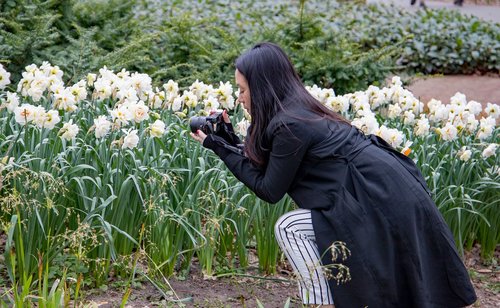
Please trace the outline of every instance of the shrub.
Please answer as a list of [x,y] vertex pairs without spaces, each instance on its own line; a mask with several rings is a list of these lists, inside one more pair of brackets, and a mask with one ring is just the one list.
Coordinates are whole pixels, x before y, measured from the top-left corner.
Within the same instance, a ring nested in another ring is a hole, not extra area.
[[482,20],[473,16],[466,16],[457,11],[449,10],[420,10],[414,13],[405,11],[400,8],[389,6],[352,6],[352,10],[341,10],[335,12],[334,29],[347,31],[352,39],[360,43],[367,50],[377,49],[400,42],[404,37],[412,37],[404,45],[400,55],[399,62],[407,71],[412,72],[452,74],[466,74],[492,72],[498,72],[500,68],[500,25]]

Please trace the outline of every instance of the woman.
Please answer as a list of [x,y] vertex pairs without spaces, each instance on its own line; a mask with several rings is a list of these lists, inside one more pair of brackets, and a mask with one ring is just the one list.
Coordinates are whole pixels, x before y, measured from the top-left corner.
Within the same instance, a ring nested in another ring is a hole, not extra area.
[[[251,115],[251,124],[245,142],[244,155],[237,148],[235,139],[226,134],[219,136],[199,131],[191,136],[217,154],[236,177],[265,201],[275,203],[288,193],[300,209],[286,214],[278,220],[275,228],[277,240],[300,279],[299,285],[303,304],[333,305],[333,299],[337,307],[457,307],[469,305],[477,299],[465,268],[456,250],[451,233],[432,200],[425,182],[411,159],[399,153],[378,137],[365,135],[337,114],[326,108],[308,93],[288,58],[281,48],[271,43],[260,43],[237,59],[235,77],[240,91],[238,100]],[[324,268],[341,260],[332,260],[332,246],[333,242],[344,242],[352,255],[342,263],[349,268],[351,280],[345,283],[338,284],[317,265],[321,262]],[[230,119],[224,114],[225,122]]]

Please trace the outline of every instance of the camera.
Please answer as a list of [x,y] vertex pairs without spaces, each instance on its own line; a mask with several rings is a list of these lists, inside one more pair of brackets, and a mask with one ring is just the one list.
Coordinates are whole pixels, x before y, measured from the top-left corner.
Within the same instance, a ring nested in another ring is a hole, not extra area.
[[198,129],[202,131],[206,134],[213,134],[220,130],[222,125],[217,125],[223,122],[222,112],[215,112],[207,116],[194,116],[190,118],[190,128],[193,133],[196,133]]

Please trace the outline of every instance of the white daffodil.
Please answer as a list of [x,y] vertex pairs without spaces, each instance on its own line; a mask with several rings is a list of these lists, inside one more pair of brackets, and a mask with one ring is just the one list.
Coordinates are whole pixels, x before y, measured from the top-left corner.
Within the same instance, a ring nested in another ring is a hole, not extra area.
[[457,92],[450,98],[450,104],[462,107],[465,107],[467,104],[466,96],[463,93]]
[[45,115],[45,120],[43,123],[43,128],[49,129],[50,130],[54,128],[61,120],[59,116],[59,112],[56,110],[49,110]]
[[227,83],[220,82],[219,87],[219,88],[215,90],[216,95],[218,100],[223,108],[231,110],[234,109],[234,104],[235,100],[233,96],[232,97],[233,89],[233,88],[230,82],[225,82]]
[[472,155],[472,151],[467,149],[466,146],[463,146],[460,151],[458,151],[457,155],[461,161],[466,161],[470,160],[470,159]]
[[370,99],[370,102],[372,110],[376,110],[379,107],[384,105],[388,103],[387,99],[381,90],[377,94]]
[[95,81],[94,86],[94,95],[97,99],[102,100],[104,100],[110,97],[112,93],[111,81],[108,79],[103,78],[99,78]]
[[412,110],[405,110],[403,116],[403,123],[407,125],[413,124],[415,121],[415,115]]
[[134,122],[139,123],[145,120],[149,119],[149,107],[145,105],[145,104],[142,100],[137,103],[131,104],[128,109],[132,115],[132,120],[133,118]]
[[95,137],[97,138],[101,138],[107,135],[111,128],[111,124],[112,124],[108,119],[107,121],[107,117],[103,115],[102,115],[95,119],[94,118],[95,132]]
[[166,93],[170,93],[173,94],[178,95],[179,89],[178,83],[172,80],[170,80],[165,84],[164,83],[163,87],[166,92]]
[[110,114],[114,123],[116,123],[120,126],[127,125],[129,121],[133,119],[133,115],[132,114],[126,106],[118,106],[118,107],[110,111]]
[[391,120],[392,119],[396,118],[400,116],[402,112],[402,110],[398,104],[392,104],[390,105],[389,106],[388,112],[388,116]]
[[248,136],[247,135],[247,132],[250,125],[250,123],[248,120],[244,119],[243,119],[237,123],[236,124],[236,132],[240,135],[244,137]]
[[116,77],[118,77],[120,79],[125,80],[129,78],[130,76],[130,72],[123,68],[120,72],[116,73]]
[[400,97],[404,95],[405,90],[403,87],[399,86],[392,86],[392,96],[389,98],[395,103],[399,103],[400,99]]
[[[30,74],[34,76],[35,72],[38,70],[39,70],[37,66],[38,65],[32,64],[29,65],[25,67],[25,72],[28,74]],[[48,63],[47,61],[46,63]],[[24,73],[23,74],[24,76]]]
[[[316,99],[321,102],[321,88],[320,88],[315,84],[312,86],[307,86],[305,87],[308,92]],[[239,93],[235,95],[238,97],[239,95]]]
[[209,84],[205,84],[203,88],[202,88],[200,100],[201,99],[202,101],[209,98],[210,97],[216,97],[216,93],[214,87],[213,89],[213,85]]
[[105,66],[103,68],[99,69],[99,72],[100,78],[105,79],[110,81],[114,78],[116,78],[116,75],[112,72],[114,71],[110,70]]
[[166,127],[165,123],[164,122],[160,120],[156,120],[154,123],[150,124],[149,128],[151,136],[156,137],[160,137],[164,135],[166,131],[165,127]]
[[483,140],[489,138],[492,134],[494,130],[496,121],[495,120],[495,119],[491,117],[486,117],[488,118],[484,118],[480,119],[480,124],[477,136],[478,139]]
[[190,108],[195,108],[198,104],[198,98],[196,94],[190,91],[185,91],[182,96],[182,98],[186,106]]
[[411,102],[411,109],[414,113],[419,114],[423,112],[424,110],[424,104],[420,101],[418,99],[414,98]]
[[429,116],[429,120],[433,121],[435,123],[443,122],[448,120],[449,112],[449,111],[446,106],[447,105],[439,105],[441,106],[437,106],[433,113],[430,113]]
[[371,106],[373,102],[372,102],[375,97],[379,96],[380,88],[376,86],[372,85],[370,85],[365,92],[369,99]]
[[119,89],[116,94],[116,98],[118,98],[120,102],[124,104],[125,105],[130,105],[135,103],[139,101],[139,97],[136,89],[127,85],[122,85]]
[[476,115],[476,116],[482,112],[482,104],[476,101],[471,100],[471,101],[468,102],[465,108],[468,111],[474,115]]
[[314,94],[313,96],[319,101],[323,104],[326,104],[327,100],[332,97],[335,97],[335,93],[333,89],[323,88],[324,89],[319,88],[313,88],[316,87],[318,86],[314,85],[314,87],[312,88],[311,89]]
[[70,118],[69,122],[64,123],[62,128],[60,129],[59,133],[61,134],[61,138],[68,140],[75,138],[79,131],[79,127],[75,124],[73,124],[73,120],[71,119]]
[[369,98],[367,94],[365,92],[361,91],[356,91],[358,92],[354,92],[350,98],[350,102],[352,105],[354,110],[358,110],[358,109],[362,108],[362,106],[370,105],[369,102]]
[[441,101],[440,100],[432,99],[427,103],[427,106],[429,110],[430,113],[434,113],[437,108],[443,105]]
[[379,129],[379,125],[374,115],[375,114],[371,114],[360,118],[355,119],[350,123],[355,126],[366,134],[372,134],[376,133]]
[[55,94],[60,94],[64,91],[65,87],[63,82],[61,81],[54,81],[56,82],[52,82],[49,87],[49,90],[52,94],[52,98]]
[[3,65],[1,63],[0,66],[0,90],[5,88],[9,83],[10,85],[10,73],[4,69]]
[[404,140],[403,135],[403,133],[396,129],[388,128],[384,125],[383,125],[374,133],[383,139],[393,147],[396,148],[400,146]]
[[19,98],[16,92],[6,92],[7,97],[3,105],[7,108],[8,111],[12,113],[19,105]]
[[466,120],[465,127],[467,131],[467,132],[471,134],[475,132],[478,127],[479,123],[474,114],[469,114]]
[[159,91],[158,87],[156,90],[156,93],[152,92],[152,94],[150,97],[149,105],[150,105],[152,109],[158,109],[164,106],[166,98],[166,96],[165,91]]
[[16,122],[22,125],[28,123],[33,120],[33,118],[34,106],[29,104],[22,104],[21,106],[17,107],[14,109],[15,119]]
[[422,114],[419,119],[418,119],[414,128],[414,132],[416,136],[424,136],[429,134],[430,128],[429,120],[426,118],[424,114]]
[[483,158],[488,158],[496,155],[496,151],[498,147],[498,144],[492,143],[491,143],[483,150],[482,154]]
[[93,86],[95,81],[96,81],[97,77],[97,75],[93,73],[88,73],[86,77],[86,81],[88,86]]
[[32,111],[32,115],[33,119],[32,120],[35,125],[40,128],[42,128],[46,119],[46,111],[44,107],[42,106],[34,106]]
[[84,79],[80,81],[69,88],[70,92],[73,94],[76,103],[80,102],[86,98],[88,93],[87,92]]
[[147,93],[152,92],[153,87],[152,86],[152,80],[150,76],[146,74],[140,73],[133,73],[130,77],[130,81],[132,85],[135,89],[136,90],[140,100],[147,100]]
[[64,74],[62,70],[57,66],[50,66],[49,65],[48,70],[44,70],[44,72],[47,77],[52,76],[54,76],[58,78],[58,79],[62,79],[63,74]]
[[496,104],[488,103],[485,109],[486,114],[490,117],[494,119],[498,118],[500,114],[500,106]]
[[75,97],[71,92],[70,88],[64,88],[60,93],[56,94],[53,95],[53,108],[56,109],[60,110],[64,110],[68,112],[71,112],[77,109],[75,98]]
[[348,110],[350,105],[349,103],[349,99],[344,96],[334,96],[336,97],[331,97],[327,99],[327,101],[326,106],[336,112],[340,113],[344,113]]
[[394,86],[400,87],[402,86],[402,82],[400,77],[398,76],[394,76],[393,78],[392,76],[391,84]]
[[380,90],[379,95],[381,95],[383,96],[386,103],[389,103],[391,101],[394,94],[395,89],[394,89],[391,87],[385,87]]
[[172,112],[173,111],[178,111],[182,109],[184,100],[182,99],[184,98],[179,96],[174,99],[171,105]]
[[189,88],[189,91],[197,97],[197,100],[201,100],[203,89],[205,86],[205,84],[197,79]]
[[215,97],[209,96],[211,97],[209,97],[203,101],[204,105],[204,110],[209,113],[212,111],[219,109],[220,104],[219,103]]
[[444,127],[440,128],[437,129],[438,132],[443,140],[447,141],[451,141],[456,139],[458,135],[458,131],[457,129],[452,123],[448,122]]
[[126,135],[124,138],[122,146],[122,149],[126,149],[127,148],[132,149],[138,146],[139,138],[137,134],[138,131],[133,129],[129,129],[128,131],[124,131]]
[[24,97],[28,96],[28,89],[30,88],[31,82],[32,81],[34,77],[25,73],[23,73],[23,78],[18,82],[17,91],[19,93]]

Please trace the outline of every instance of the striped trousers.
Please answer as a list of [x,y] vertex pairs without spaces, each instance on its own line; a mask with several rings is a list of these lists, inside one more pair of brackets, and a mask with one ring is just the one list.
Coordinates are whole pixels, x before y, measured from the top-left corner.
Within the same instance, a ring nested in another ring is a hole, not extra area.
[[306,209],[298,209],[287,213],[280,217],[276,223],[275,228],[275,235],[280,247],[293,268],[294,272],[298,277],[299,291],[303,304],[329,305],[333,305],[333,298],[329,287],[321,266],[321,259],[318,250],[313,229],[311,217],[311,211]]

